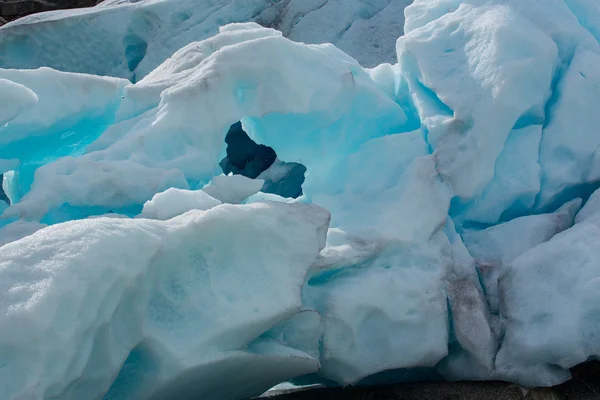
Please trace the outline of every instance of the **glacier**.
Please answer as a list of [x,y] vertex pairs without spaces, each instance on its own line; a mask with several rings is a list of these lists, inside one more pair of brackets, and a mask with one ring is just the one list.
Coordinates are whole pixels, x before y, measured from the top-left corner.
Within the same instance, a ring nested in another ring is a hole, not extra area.
[[149,0],[108,0],[93,8],[36,14],[0,27],[0,311],[0,390],[6,399],[241,399],[257,396],[279,383],[346,385],[401,382],[415,379],[504,380],[528,387],[553,386],[570,379],[569,368],[600,357],[600,140],[595,113],[600,107],[600,4],[592,0],[317,0],[313,1]]

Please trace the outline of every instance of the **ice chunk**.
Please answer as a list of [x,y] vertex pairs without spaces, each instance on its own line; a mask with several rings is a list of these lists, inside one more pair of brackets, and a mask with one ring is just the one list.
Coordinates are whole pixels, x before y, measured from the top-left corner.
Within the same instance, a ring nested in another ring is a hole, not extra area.
[[306,203],[305,198],[300,197],[295,199],[293,198],[285,198],[275,194],[267,193],[261,191],[255,194],[248,197],[243,203],[250,203],[268,201],[274,201],[288,203],[296,203],[294,202]]
[[[318,361],[303,352],[287,347],[275,341],[262,341],[249,345],[246,351],[233,350],[205,361],[199,366],[193,369],[188,375],[171,382],[169,386],[154,393],[150,390],[155,389],[153,376],[144,376],[145,370],[135,369],[136,365],[125,365],[122,373],[127,374],[124,379],[131,378],[137,379],[135,388],[130,387],[131,382],[127,381],[122,383],[118,377],[115,384],[108,393],[104,396],[104,400],[128,400],[134,398],[144,398],[150,391],[151,399],[158,399],[167,400],[175,398],[185,400],[192,400],[200,398],[210,400],[236,400],[245,398],[249,395],[256,396],[260,395],[273,385],[289,378],[308,374],[317,371],[319,367]],[[132,363],[147,356],[140,348],[136,354],[131,354],[135,357]],[[142,365],[141,368],[154,367],[154,365]]]
[[515,8],[504,4],[479,5],[479,1],[463,3],[456,9],[457,2],[435,1],[426,6],[434,6],[443,15],[418,29],[412,30],[398,40],[397,50],[400,67],[408,83],[426,131],[426,140],[435,152],[437,167],[444,181],[451,185],[456,195],[466,200],[480,194],[494,177],[494,167],[511,130],[524,115],[533,118],[542,116],[545,103],[550,94],[554,69],[558,61],[557,45],[530,20],[521,15]]
[[581,206],[581,199],[574,199],[561,207],[555,213],[528,216],[514,219],[508,222],[479,231],[468,231],[462,234],[464,242],[473,257],[485,263],[490,263],[498,265],[509,263],[528,250],[551,239],[555,235],[573,226],[573,221]]
[[264,184],[263,179],[251,179],[241,175],[220,175],[213,178],[210,183],[202,188],[203,191],[213,198],[224,203],[238,204],[240,203],[250,196],[255,194],[260,191]]
[[272,340],[287,346],[301,351],[311,356],[317,361],[320,355],[319,344],[322,333],[322,319],[320,314],[314,310],[304,310],[279,324],[261,336],[257,341]]
[[582,49],[576,53],[556,91],[556,103],[552,110],[551,118],[544,130],[541,146],[540,161],[542,168],[542,186],[538,207],[543,210],[554,207],[572,197],[583,189],[591,192],[589,188],[585,188],[586,184],[595,183],[600,179],[600,164],[594,163],[594,159],[600,158],[599,148],[600,140],[597,134],[597,125],[594,113],[600,106],[600,55]]
[[404,29],[406,34],[407,34],[419,28],[423,27],[429,23],[442,17],[446,14],[450,14],[456,11],[462,3],[462,0],[414,0],[405,10],[405,14],[406,20]]
[[[222,205],[205,212],[191,212],[165,222],[142,219],[93,219],[54,225],[14,243],[3,246],[0,255],[0,346],[6,368],[0,369],[1,392],[6,399],[59,397],[65,399],[98,398],[106,392],[124,363],[124,370],[117,380],[120,398],[161,398],[167,393],[181,394],[178,398],[191,398],[192,393],[208,393],[218,384],[220,389],[203,398],[233,399],[260,394],[278,381],[316,371],[319,363],[311,356],[281,345],[261,343],[245,348],[260,335],[302,310],[300,289],[307,271],[324,245],[329,214],[316,206],[276,203],[241,206]],[[221,384],[241,371],[240,386]],[[254,365],[258,375],[244,367]]]
[[597,336],[600,329],[600,295],[597,288],[600,277],[600,255],[599,251],[600,227],[584,221],[515,259],[499,280],[499,290],[502,298],[500,310],[504,325],[504,339],[496,360],[496,366],[501,377],[528,386],[549,386],[558,384],[571,377],[568,369],[591,358],[600,356],[600,341]]
[[149,201],[145,203],[140,217],[153,219],[166,220],[191,210],[208,210],[222,203],[209,195],[204,191],[200,190],[194,191],[171,188],[163,192],[157,194]]
[[[372,139],[331,168],[337,172],[336,179],[324,174],[320,176],[329,186],[319,187],[321,193],[313,195],[313,200],[330,208],[336,217],[331,222],[339,227],[330,231],[328,243],[303,293],[307,306],[314,308],[323,316],[323,332],[320,375],[343,385],[356,383],[369,376],[386,370],[434,365],[448,354],[448,309],[446,299],[446,278],[452,258],[450,245],[442,229],[447,218],[449,194],[436,172],[433,157],[427,155],[427,147],[420,131]],[[398,332],[389,336],[383,332]],[[421,222],[412,224],[412,218]]]
[[564,205],[554,213],[528,216],[515,219],[508,222],[479,231],[470,231],[463,233],[462,237],[467,248],[478,264],[478,268],[486,293],[486,297],[492,313],[498,316],[499,308],[498,279],[512,261],[529,250],[549,240],[557,234],[571,227],[575,217],[581,206],[581,199],[575,199]]
[[[409,85],[421,119],[426,127],[427,140],[435,152],[443,179],[451,185],[458,196],[453,202],[451,213],[460,231],[466,225],[493,224],[531,213],[534,208],[539,212],[550,212],[575,197],[587,197],[595,187],[584,185],[598,180],[592,175],[596,169],[600,170],[600,157],[593,156],[596,146],[587,135],[579,157],[559,154],[561,150],[557,147],[568,124],[562,124],[552,133],[564,101],[562,86],[569,85],[581,63],[579,54],[588,54],[589,68],[598,63],[590,60],[600,54],[600,46],[593,36],[593,27],[587,21],[595,18],[596,13],[586,0],[521,1],[515,0],[497,1],[415,0],[406,10],[406,35],[398,41],[399,68]],[[567,168],[576,182],[563,186],[559,183]],[[573,154],[582,139],[565,145]],[[591,113],[577,118],[579,125],[585,124]],[[541,140],[541,153],[538,158],[535,142]],[[491,121],[497,117],[503,119],[504,127]],[[452,177],[453,171],[466,181],[458,182]],[[562,157],[570,157],[579,161],[557,161]],[[495,115],[481,118],[488,109]],[[582,11],[589,10],[589,19]],[[503,86],[514,80],[515,85]],[[570,115],[567,107],[564,115]],[[521,86],[517,81],[527,82]]]
[[[24,158],[34,153],[45,150],[44,146],[57,146],[55,137],[50,141],[51,136],[58,136],[73,128],[85,118],[93,123],[97,123],[105,127],[113,122],[114,114],[121,101],[121,93],[128,82],[120,79],[78,74],[69,74],[45,68],[34,70],[0,70],[0,78],[3,83],[5,90],[0,90],[0,100],[10,102],[11,107],[20,106],[20,112],[12,117],[9,124],[3,127],[0,143],[4,145],[11,144],[15,147],[21,140],[31,144],[35,140],[41,141],[26,151],[20,148],[12,148],[12,158]],[[99,134],[102,130],[96,130],[89,132],[76,132],[82,135]],[[10,149],[2,147],[1,155]],[[12,98],[19,93],[21,100]],[[9,111],[9,107],[3,108],[3,113]],[[87,138],[88,143],[97,137]],[[49,154],[57,149],[48,149]]]
[[[165,170],[153,168],[148,168],[130,161],[93,161],[80,157],[78,158],[62,158],[57,162],[48,164],[37,171],[35,180],[32,186],[32,192],[25,196],[20,203],[16,203],[4,213],[6,217],[19,216],[37,219],[44,217],[54,207],[59,207],[68,201],[71,206],[85,207],[91,205],[103,206],[98,209],[100,214],[113,210],[125,209],[129,206],[142,203],[153,196],[157,192],[161,192],[171,187],[188,189],[188,184],[181,172],[176,170]],[[61,222],[73,218],[73,210],[70,215],[47,216],[46,220],[51,223]],[[46,197],[43,201],[36,199],[36,193],[46,193]],[[61,190],[57,191],[58,186]]]
[[375,373],[391,369],[406,368],[421,366],[433,366],[447,354],[448,333],[446,300],[441,276],[444,270],[443,257],[436,255],[437,246],[431,245],[404,247],[400,245],[391,245],[371,260],[339,270],[333,276],[312,278],[302,292],[307,305],[316,308],[323,317],[323,340],[321,356],[321,374],[326,378],[344,385],[352,384]]
[[[10,81],[29,97],[29,103],[5,125],[0,125],[0,164],[5,160],[15,160],[19,163],[11,169],[14,170],[11,180],[11,202],[16,203],[30,190],[36,170],[41,166],[64,156],[81,154],[84,150],[85,146],[95,140],[106,127],[113,123],[116,110],[121,101],[121,93],[126,83],[126,80],[63,73],[45,68],[37,70],[0,70],[0,79]],[[18,100],[12,98],[14,91],[0,90],[0,102],[8,101],[12,104]],[[7,167],[2,167],[3,172],[7,171]]]
[[429,156],[421,130],[409,133],[392,135],[370,140],[363,145],[355,152],[350,154],[331,167],[329,174],[322,172],[319,176],[319,186],[315,185],[315,193],[312,197],[313,201],[325,207],[333,213],[332,225],[356,235],[380,236],[410,241],[427,240],[446,220],[450,194],[438,176],[433,157]]
[[0,91],[1,95],[0,100],[0,125],[3,125],[17,117],[20,113],[38,102],[38,97],[32,90],[24,86],[5,79],[0,79]]
[[495,224],[504,219],[510,219],[516,216],[526,215],[534,206],[536,197],[540,190],[541,169],[538,162],[540,141],[542,134],[542,125],[533,124],[511,131],[494,167],[494,177],[482,194],[471,201],[461,205],[458,201],[451,210],[454,221],[461,226],[477,224]]

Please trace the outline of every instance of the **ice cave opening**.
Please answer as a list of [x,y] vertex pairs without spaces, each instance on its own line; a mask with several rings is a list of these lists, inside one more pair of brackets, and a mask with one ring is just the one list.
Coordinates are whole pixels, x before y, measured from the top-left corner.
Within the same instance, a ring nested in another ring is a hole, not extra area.
[[238,121],[231,126],[225,138],[227,156],[220,161],[220,166],[225,174],[241,175],[253,179],[261,179],[265,181],[261,191],[265,193],[275,194],[287,198],[298,198],[303,194],[302,187],[307,169],[303,164],[295,162],[285,162],[278,159],[275,150],[271,147],[262,144],[258,144],[250,138],[244,129],[242,121]]

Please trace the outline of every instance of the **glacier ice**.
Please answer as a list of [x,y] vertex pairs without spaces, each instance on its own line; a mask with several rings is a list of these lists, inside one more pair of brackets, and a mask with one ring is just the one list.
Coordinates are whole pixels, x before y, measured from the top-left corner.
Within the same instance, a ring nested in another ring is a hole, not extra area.
[[122,399],[198,398],[239,399],[255,395],[284,380],[347,385],[408,380],[420,374],[447,379],[502,379],[528,386],[551,386],[569,379],[569,367],[600,356],[598,295],[600,223],[600,137],[595,122],[600,72],[600,4],[586,0],[413,0],[378,0],[252,1],[242,3],[229,1],[109,0],[94,8],[34,15],[0,28],[0,172],[8,202],[0,201],[0,353],[7,368],[0,368],[0,389],[7,399],[87,398]]
[[498,338],[502,335],[500,323],[500,313],[499,278],[505,274],[512,261],[528,251],[549,240],[557,234],[573,226],[575,216],[581,207],[581,199],[574,199],[563,206],[553,213],[520,217],[505,223],[481,230],[467,231],[463,233],[462,238],[467,249],[474,259],[479,276],[489,308],[491,329]]
[[[130,120],[119,121],[99,137],[98,149],[76,157],[63,157],[56,162],[41,166],[35,173],[39,177],[22,200],[6,211],[6,216],[21,216],[32,219],[46,218],[45,222],[61,222],[65,203],[76,208],[97,206],[99,213],[111,210],[133,215],[137,212],[127,207],[143,204],[156,193],[171,187],[186,189],[200,188],[214,177],[220,169],[218,162],[224,152],[224,138],[230,126],[241,119],[247,120],[248,134],[259,143],[269,141],[282,160],[299,161],[310,170],[317,171],[320,163],[329,162],[324,155],[314,151],[314,143],[325,139],[340,152],[356,148],[368,138],[402,130],[408,119],[402,108],[382,93],[355,61],[331,45],[301,45],[283,38],[274,30],[241,24],[224,30],[221,34],[204,42],[193,43],[180,50],[138,84],[127,86],[122,93],[121,108],[110,118],[121,119],[141,106],[137,100],[143,96],[144,108],[154,107]],[[282,127],[280,119],[287,114],[293,114],[291,123],[285,122],[288,136],[276,140]],[[235,60],[253,56],[253,62],[241,64]],[[300,123],[309,119],[311,123],[303,133]],[[341,126],[352,127],[352,136],[342,131]],[[68,184],[73,178],[78,175],[76,187]],[[311,176],[308,172],[304,187],[308,188]],[[255,53],[265,53],[263,58],[254,58]],[[270,81],[264,81],[265,72]]]
[[[28,16],[2,27],[0,33],[0,68],[35,68],[46,66],[62,71],[79,72],[119,77],[139,81],[179,49],[191,42],[205,39],[217,33],[220,26],[237,22],[255,21],[264,26],[276,28],[295,41],[317,44],[322,43],[333,43],[365,65],[374,66],[382,62],[393,62],[395,58],[395,41],[403,32],[404,8],[411,0],[290,0],[279,1],[255,0],[243,2],[230,0],[185,0],[176,2],[155,0],[106,0],[94,8],[58,11]],[[66,41],[70,43],[68,47],[63,46]]]
[[139,215],[142,218],[147,218],[161,220],[167,220],[191,210],[207,210],[223,203],[201,190],[194,191],[171,188],[163,192],[157,194],[150,200],[144,204],[142,211]]
[[[398,57],[427,132],[428,143],[435,149],[439,173],[461,199],[470,199],[480,194],[493,177],[495,163],[513,126],[526,113],[535,114],[542,111],[544,102],[549,95],[554,66],[557,62],[557,49],[552,39],[512,7],[496,4],[478,6],[465,1],[458,9],[412,31],[398,40]],[[514,44],[518,39],[519,47],[515,51]],[[476,175],[468,172],[477,169]]]
[[257,193],[262,188],[264,181],[260,179],[250,179],[241,175],[222,175],[216,176],[206,185],[201,190],[221,202],[226,203],[237,204],[242,202],[249,197]]
[[[581,48],[573,57],[557,89],[557,100],[553,107],[552,119],[544,130],[544,138],[540,150],[540,163],[543,167],[542,188],[539,197],[539,207],[555,206],[579,192],[593,190],[593,183],[599,180],[600,166],[600,139],[597,134],[597,129],[593,113],[600,105],[600,73],[596,67],[600,62],[600,54]],[[563,135],[568,131],[569,135]]]
[[[100,219],[76,221],[50,226],[22,240],[4,245],[0,254],[0,272],[2,284],[0,349],[10,367],[0,369],[2,394],[8,398],[41,398],[58,397],[66,399],[97,398],[105,393],[124,363],[129,368],[115,381],[128,383],[109,392],[108,398],[119,399],[143,398],[152,393],[182,391],[181,398],[185,398],[185,387],[204,377],[204,370],[222,370],[221,374],[236,365],[243,365],[260,373],[262,367],[282,370],[275,374],[265,374],[262,383],[257,383],[258,376],[242,383],[254,385],[256,395],[283,380],[318,370],[318,360],[305,352],[306,344],[292,340],[289,346],[278,342],[254,341],[277,324],[301,311],[301,289],[305,275],[324,244],[329,214],[316,206],[278,203],[257,203],[249,205],[221,205],[207,211],[193,211],[165,222],[146,219]],[[234,387],[233,392],[211,398],[237,398]],[[127,358],[139,358],[133,367],[126,363]],[[287,348],[283,353],[276,346]]]
[[586,220],[594,220],[600,215],[599,210],[600,212],[600,191],[596,189],[587,201],[585,205],[577,214],[575,220],[575,224]]
[[0,90],[5,94],[2,98],[2,103],[0,103],[1,114],[0,115],[0,124],[4,124],[12,120],[25,110],[38,102],[38,98],[32,90],[11,80],[4,79],[0,79]]
[[600,232],[597,224],[582,221],[570,229],[555,236],[551,240],[536,247],[516,259],[510,264],[509,269],[499,280],[500,310],[506,322],[503,327],[504,338],[496,362],[499,376],[505,379],[517,380],[527,385],[551,385],[569,378],[568,368],[600,356],[598,335],[600,331],[600,318],[598,282],[600,278],[597,242]]

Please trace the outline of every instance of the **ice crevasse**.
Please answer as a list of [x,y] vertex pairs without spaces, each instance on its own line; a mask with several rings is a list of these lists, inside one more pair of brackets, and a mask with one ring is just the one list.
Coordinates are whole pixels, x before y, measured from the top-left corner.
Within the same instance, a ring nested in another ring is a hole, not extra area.
[[[279,31],[250,22],[223,25],[215,36],[187,44],[138,80],[112,71],[107,56],[102,76],[50,69],[0,69],[0,169],[8,202],[0,202],[0,390],[7,399],[241,399],[258,395],[283,380],[349,385],[427,378],[505,380],[532,387],[556,385],[570,378],[569,368],[600,356],[600,136],[594,117],[600,105],[600,5],[590,0],[416,0],[404,10],[404,34],[396,40],[397,62],[364,69],[356,60],[331,44],[303,44],[283,37]],[[226,133],[239,121],[251,139],[275,150],[278,159],[306,167],[301,197],[287,198],[264,192],[265,182],[275,182],[290,171],[279,160],[255,179],[222,173],[220,162],[227,156]],[[110,2],[68,18],[88,18],[89,29],[101,29],[108,7],[135,7]],[[1,53],[2,66],[40,67],[8,46]],[[32,31],[59,34],[63,18],[30,21]],[[60,68],[71,60],[61,52],[51,66]],[[0,35],[16,27],[10,23],[0,29]]]

